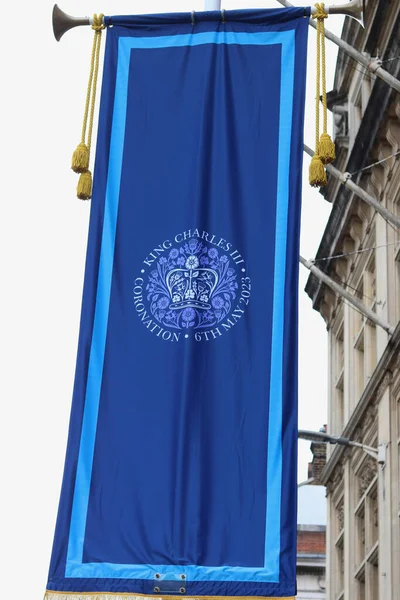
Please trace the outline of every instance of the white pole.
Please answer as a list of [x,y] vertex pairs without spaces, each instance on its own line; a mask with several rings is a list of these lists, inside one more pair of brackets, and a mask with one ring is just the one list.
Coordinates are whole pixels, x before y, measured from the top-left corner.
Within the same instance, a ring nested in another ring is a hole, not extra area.
[[377,314],[367,307],[360,301],[313,264],[313,262],[307,260],[300,256],[300,263],[308,269],[320,280],[338,294],[343,297],[358,310],[370,320],[386,331],[389,335],[393,335],[395,328],[384,320],[380,318]]
[[[332,174],[337,179],[346,187],[350,189],[354,193],[365,202],[371,206],[386,219],[396,227],[400,229],[400,218],[389,211],[375,198],[360,187],[351,180],[351,175],[348,173],[343,173],[331,164],[325,165],[328,172]],[[313,150],[309,148],[305,143],[304,146],[304,151],[312,157],[314,154]]]
[[221,0],[204,0],[204,10],[207,11],[221,10]]
[[[384,81],[391,87],[400,93],[400,81],[397,79],[387,71],[381,67],[381,61],[376,58],[369,58],[356,50],[349,44],[325,28],[325,37],[333,42],[337,45],[347,54],[371,72],[375,74]],[[277,0],[277,2],[286,7],[294,7],[288,0]],[[309,24],[316,29],[316,23],[311,19]]]

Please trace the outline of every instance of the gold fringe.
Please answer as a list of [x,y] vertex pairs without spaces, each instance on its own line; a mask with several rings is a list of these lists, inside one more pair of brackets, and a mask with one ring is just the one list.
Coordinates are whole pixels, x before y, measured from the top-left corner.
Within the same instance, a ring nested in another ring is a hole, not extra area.
[[92,193],[92,173],[88,170],[81,173],[78,181],[77,192],[77,197],[82,200],[90,200]]
[[326,186],[327,182],[327,178],[325,168],[320,156],[315,153],[311,161],[309,168],[309,182],[311,186],[316,187],[321,187]]
[[89,168],[89,150],[87,146],[83,141],[77,147],[72,156],[72,162],[71,167],[73,171],[77,173],[81,173],[85,171]]
[[200,596],[190,597],[182,595],[176,596],[171,595],[165,596],[160,595],[154,596],[134,593],[86,592],[69,592],[47,591],[43,600],[136,600],[141,600],[144,598],[148,600],[295,600],[294,596],[287,597],[243,596]]
[[328,133],[324,132],[321,135],[319,143],[319,154],[323,163],[328,164],[334,161],[336,157],[335,150],[335,145]]

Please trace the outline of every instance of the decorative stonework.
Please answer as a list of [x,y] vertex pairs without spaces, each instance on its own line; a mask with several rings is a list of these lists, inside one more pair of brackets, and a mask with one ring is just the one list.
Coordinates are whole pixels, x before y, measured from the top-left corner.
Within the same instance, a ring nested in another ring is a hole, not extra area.
[[346,461],[350,461],[353,455],[354,448],[352,447],[345,447],[345,448],[342,455],[342,460],[344,464]]
[[343,530],[344,528],[344,500],[343,497],[336,508],[337,516],[338,530],[339,532]]
[[352,438],[355,441],[359,443],[362,443],[363,435],[363,429],[361,425],[359,425],[354,431]]
[[337,488],[343,481],[344,473],[342,464],[338,464],[335,470],[331,479],[333,487],[333,488]]
[[363,546],[365,546],[365,524],[361,529],[360,536],[360,540]]
[[377,418],[377,412],[378,408],[376,402],[371,402],[366,412],[366,415],[364,421],[364,429],[368,428],[372,424],[376,422]]
[[373,513],[373,522],[375,527],[378,527],[379,525],[379,515],[378,506],[375,506]]
[[371,168],[371,183],[373,187],[375,193],[373,194],[378,198],[379,198],[383,190],[384,185],[385,181],[384,176],[384,170],[381,165],[377,165]]
[[374,478],[377,472],[377,464],[376,460],[369,456],[365,461],[358,475],[359,485],[359,494],[360,498],[364,494]]
[[[356,213],[361,220],[362,221],[368,223],[370,220],[371,209],[366,203],[357,198],[355,206]],[[374,194],[373,190],[370,189],[371,178],[368,175],[366,188],[368,192]]]
[[376,395],[376,402],[379,403],[386,390],[390,385],[392,381],[393,376],[391,371],[386,371],[386,372],[377,390]]
[[361,219],[354,215],[354,216],[351,217],[349,234],[354,241],[355,242],[355,246],[358,248],[362,241],[363,232],[362,231],[362,223]]
[[354,252],[355,247],[353,238],[349,235],[346,234],[343,238],[342,243],[342,249],[343,253],[347,253],[346,254]]
[[[344,281],[346,281],[348,273],[348,262],[347,258],[343,257],[335,260],[335,273],[332,273],[332,277],[338,281],[341,285]],[[352,241],[353,241],[351,237],[350,239]],[[353,242],[353,246],[354,248],[354,244]],[[336,273],[336,277],[334,276]]]
[[326,323],[328,327],[333,319],[334,319],[335,307],[337,304],[337,298],[333,291],[325,287],[320,307],[320,312]]

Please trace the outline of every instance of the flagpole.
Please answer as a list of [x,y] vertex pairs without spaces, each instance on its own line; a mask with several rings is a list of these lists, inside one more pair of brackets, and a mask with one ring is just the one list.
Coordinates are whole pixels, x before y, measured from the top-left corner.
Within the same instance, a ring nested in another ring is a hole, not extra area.
[[207,11],[220,10],[221,8],[221,0],[205,0],[204,3],[204,10]]
[[346,299],[351,304],[360,312],[370,320],[383,329],[390,335],[393,335],[395,328],[383,319],[380,318],[377,314],[367,307],[360,301],[332,279],[317,267],[315,265],[312,261],[307,260],[300,256],[300,263],[313,273],[316,277],[324,283],[339,295]]
[[[63,11],[55,4],[53,8],[53,15],[52,19],[53,25],[53,32],[57,41],[60,41],[61,37],[69,30],[78,26],[88,26],[93,24],[93,17],[82,17],[78,18],[69,15]],[[221,10],[221,0],[204,0],[204,11],[216,11]],[[343,14],[348,14],[359,21],[359,16],[357,11],[350,15],[347,4],[342,7],[330,7],[335,9],[335,14],[342,14],[341,10],[343,7]],[[372,62],[367,59],[360,54],[354,51],[357,55],[356,61],[361,56],[367,63],[374,64],[378,75],[382,75],[377,71],[383,71],[386,75],[390,75],[379,67],[380,64],[377,58]],[[346,43],[341,40],[329,32],[326,31],[327,37],[339,45]],[[282,5],[292,7],[290,3],[285,0],[278,0]],[[399,87],[397,88],[400,92],[400,82],[392,77],[393,80],[398,83]],[[329,5],[324,8],[329,11]],[[310,11],[314,11],[313,6]],[[316,24],[310,23],[314,26]]]
[[[325,37],[337,45],[348,55],[368,70],[376,75],[394,89],[400,93],[400,81],[397,79],[387,71],[381,67],[381,61],[377,58],[369,58],[356,50],[346,42],[325,28]],[[277,0],[278,3],[286,7],[294,7],[288,0]],[[313,19],[310,19],[309,24],[316,29],[317,25]]]
[[[352,181],[351,174],[346,172],[344,174],[331,164],[328,164],[324,166],[330,174],[341,182],[346,187],[350,190],[366,203],[375,209],[383,218],[392,223],[395,227],[400,229],[400,217],[397,216],[384,207],[378,200]],[[312,157],[315,152],[304,143],[304,151]]]

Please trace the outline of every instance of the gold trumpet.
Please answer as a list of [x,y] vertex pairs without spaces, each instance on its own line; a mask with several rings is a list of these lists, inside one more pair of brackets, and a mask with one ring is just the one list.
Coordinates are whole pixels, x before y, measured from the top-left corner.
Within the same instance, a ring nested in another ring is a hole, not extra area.
[[[91,19],[88,17],[84,17],[80,18],[71,16],[61,10],[56,3],[53,8],[53,13],[52,18],[54,35],[57,41],[60,41],[61,37],[69,30],[78,26],[91,25]],[[364,27],[365,0],[352,0],[347,3],[342,5],[336,5],[326,6],[325,8],[329,14],[343,14],[355,19]],[[311,11],[316,11],[312,6]]]

